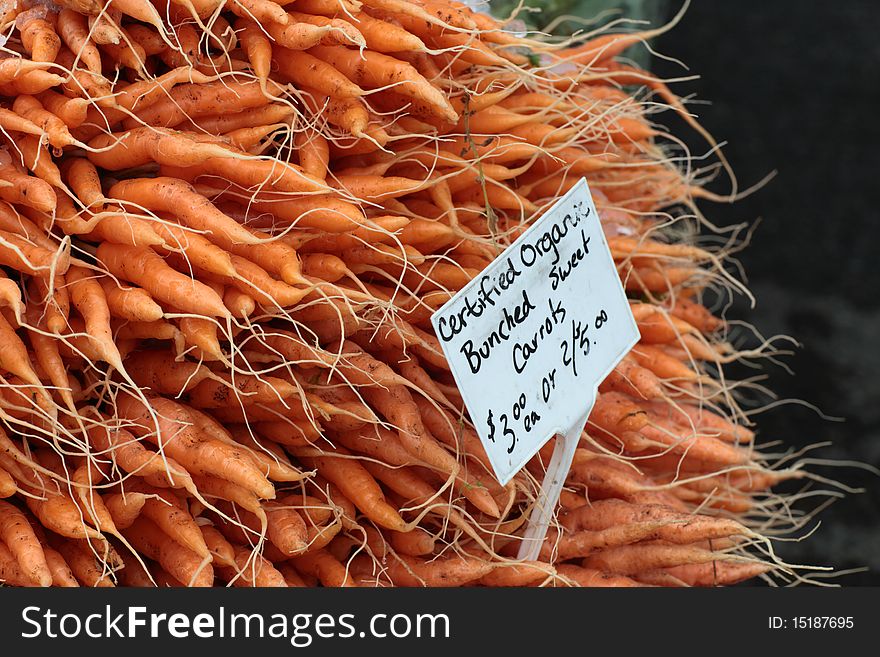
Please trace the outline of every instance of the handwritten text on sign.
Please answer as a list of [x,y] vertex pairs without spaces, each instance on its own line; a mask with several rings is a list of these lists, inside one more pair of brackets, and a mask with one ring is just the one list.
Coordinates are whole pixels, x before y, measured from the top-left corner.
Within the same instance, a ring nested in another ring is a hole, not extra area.
[[549,439],[570,430],[590,409],[598,385],[638,339],[638,332],[586,183],[580,181],[486,269],[432,316],[432,321],[476,429],[483,442],[498,480],[505,485]]

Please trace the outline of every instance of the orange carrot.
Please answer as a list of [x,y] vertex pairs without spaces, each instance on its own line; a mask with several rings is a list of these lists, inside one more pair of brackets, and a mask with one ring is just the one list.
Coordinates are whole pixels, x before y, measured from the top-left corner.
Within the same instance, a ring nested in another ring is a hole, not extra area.
[[123,493],[112,493],[103,496],[103,501],[112,518],[113,522],[117,529],[123,530],[128,528],[140,514],[146,501],[146,497],[144,494],[135,492],[127,492]]
[[203,284],[173,270],[159,256],[149,249],[116,244],[102,243],[97,250],[97,257],[106,268],[116,277],[134,283],[148,292],[154,299],[174,305],[186,312],[217,317],[228,317],[229,313],[219,296],[210,288]]
[[305,448],[291,448],[292,453],[307,467],[315,469],[337,486],[344,495],[352,500],[361,512],[379,525],[403,532],[406,524],[397,511],[387,503],[381,489],[369,473],[355,460],[346,453],[340,453],[338,449],[334,454],[321,454],[317,451]]
[[102,288],[110,314],[121,319],[136,321],[149,322],[161,319],[163,315],[162,309],[150,296],[144,289],[121,285],[105,275],[97,279]]
[[130,527],[123,532],[125,536],[137,550],[157,562],[176,579],[186,585],[203,587],[212,585],[214,577],[213,569],[208,560],[202,559],[194,552],[182,546],[174,541],[149,519],[142,516],[136,519]]
[[19,565],[23,574],[35,584],[41,586],[49,586],[52,582],[52,575],[45,558],[42,547],[30,524],[24,514],[16,507],[6,501],[0,500],[0,538],[9,548]]
[[317,577],[324,587],[352,587],[356,586],[346,567],[327,551],[322,549],[313,551],[308,554],[294,558],[292,562],[295,568],[307,574]]
[[64,7],[58,15],[58,33],[71,52],[75,53],[89,71],[100,74],[102,69],[100,52],[95,44],[89,40],[89,30],[86,16],[70,8]]

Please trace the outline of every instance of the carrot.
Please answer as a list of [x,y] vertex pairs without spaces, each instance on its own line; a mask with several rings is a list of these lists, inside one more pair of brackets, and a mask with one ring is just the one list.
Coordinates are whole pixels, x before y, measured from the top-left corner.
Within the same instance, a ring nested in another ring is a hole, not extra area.
[[120,43],[121,37],[119,26],[121,23],[121,12],[111,8],[106,13],[96,12],[88,12],[91,14],[88,18],[90,33],[93,40],[100,45]]
[[[454,457],[444,450],[428,432],[423,423],[418,409],[408,391],[400,385],[390,389],[372,388],[364,389],[364,395],[371,405],[389,420],[397,428],[402,444],[413,456],[447,474],[458,473],[459,467]],[[462,492],[479,508],[489,514],[497,517],[501,514],[484,489],[471,488],[466,486]]]
[[112,493],[103,496],[103,501],[113,520],[113,522],[117,529],[123,530],[128,528],[140,514],[143,508],[147,498],[144,494],[135,492],[127,492],[123,493]]
[[38,499],[26,498],[26,503],[29,509],[39,521],[41,525],[62,536],[77,539],[98,539],[102,538],[101,534],[92,527],[86,525],[82,517],[82,511],[71,498],[61,494],[49,494],[46,499]]
[[4,181],[10,183],[9,187],[0,185],[0,199],[12,203],[26,206],[42,212],[50,213],[54,212],[57,202],[57,196],[50,184],[38,178],[26,174],[7,166],[0,169],[0,184]]
[[214,577],[213,569],[208,560],[200,558],[196,553],[177,543],[166,534],[155,524],[144,516],[139,516],[124,533],[126,539],[140,552],[159,563],[168,573],[185,585],[203,587],[212,585]]
[[272,499],[275,495],[274,487],[241,451],[215,440],[200,438],[190,426],[190,416],[183,406],[169,400],[157,397],[149,401],[158,416],[155,420],[142,401],[127,396],[117,400],[118,414],[138,424],[134,433],[140,433],[148,440],[158,445],[170,456],[186,468],[193,475],[214,476],[240,486],[266,499]]
[[723,321],[713,316],[709,310],[704,306],[688,299],[682,296],[678,296],[670,312],[674,316],[686,322],[704,333],[711,333],[723,326]]
[[119,29],[120,37],[120,43],[104,44],[101,49],[105,52],[114,63],[115,67],[119,69],[124,68],[130,68],[137,71],[143,71],[145,64],[147,55],[143,47],[130,36],[125,29],[120,27]]
[[62,555],[54,549],[48,546],[43,546],[43,549],[47,564],[52,575],[52,585],[58,587],[78,587],[79,583]]
[[226,580],[231,582],[234,587],[287,587],[284,576],[274,567],[272,563],[259,554],[252,553],[245,548],[235,547],[235,566],[231,568],[223,568],[222,572]]
[[123,133],[112,133],[99,135],[89,142],[90,150],[86,153],[90,160],[99,167],[110,170],[119,170],[137,167],[151,162],[184,166],[198,164],[209,158],[226,157],[230,155],[228,147],[215,143],[207,143],[183,133],[151,127],[133,128]]
[[227,566],[235,563],[235,550],[216,528],[210,525],[201,524],[199,527],[205,543],[213,555],[215,564]]
[[273,66],[277,68],[278,74],[282,79],[293,82],[299,86],[312,88],[332,98],[357,98],[364,94],[363,90],[329,63],[307,52],[298,50],[282,50],[276,49],[272,62]]
[[378,525],[403,532],[406,524],[397,511],[387,503],[381,489],[369,473],[353,458],[345,458],[346,452],[341,453],[337,450],[334,454],[322,454],[308,448],[289,448],[306,467],[316,470],[339,488],[343,495],[351,499],[361,512]]
[[97,210],[104,206],[105,198],[101,186],[100,176],[94,165],[87,158],[68,158],[62,167],[66,181],[75,194],[85,207]]
[[628,394],[640,399],[662,399],[664,395],[663,387],[660,381],[652,371],[640,366],[633,357],[628,355],[623,358],[614,369],[599,386],[600,393],[614,391]]
[[180,332],[172,323],[162,320],[148,322],[134,321],[126,321],[115,328],[116,336],[119,341],[152,339],[159,340],[173,340],[175,344],[179,344],[181,340]]
[[393,431],[376,426],[373,431],[365,431],[357,430],[349,432],[340,432],[333,435],[333,441],[355,452],[374,458],[379,461],[394,466],[401,466],[418,464],[405,449]]
[[396,586],[451,587],[461,586],[484,577],[494,570],[495,566],[492,562],[470,556],[455,555],[428,561],[420,558],[403,555],[396,555],[388,559],[387,573]]
[[301,257],[302,270],[305,276],[312,278],[316,278],[328,282],[336,282],[347,275],[348,269],[344,261],[337,256],[324,253],[308,253]]
[[292,465],[288,456],[278,445],[261,439],[248,428],[244,427],[230,427],[230,432],[226,431],[220,423],[212,416],[194,410],[192,414],[197,425],[216,439],[244,449],[247,455],[255,466],[265,473],[270,480],[278,482],[290,482],[301,481],[308,477],[310,473],[302,472],[299,468]]
[[25,515],[16,507],[6,501],[0,500],[0,537],[17,561],[23,574],[35,584],[41,586],[49,586],[52,582],[52,575],[45,558],[42,547]]
[[252,296],[235,288],[227,287],[224,292],[223,301],[227,308],[234,317],[239,318],[245,318],[250,316],[256,310],[256,302]]
[[573,564],[559,564],[557,568],[558,575],[569,580],[579,587],[637,587],[644,586],[637,581],[625,576],[608,573],[593,569],[581,567]]
[[288,563],[283,563],[278,566],[278,570],[281,572],[288,587],[304,587],[308,586],[302,576]]
[[20,378],[29,384],[39,388],[42,387],[39,378],[35,373],[26,347],[2,314],[0,312],[0,344],[4,345],[0,353],[0,370],[10,373]]
[[[125,128],[135,128],[141,125],[156,127],[173,127],[188,119],[227,112],[235,112],[266,106],[271,99],[265,94],[258,81],[240,82],[232,80],[225,80],[221,82],[213,82],[189,84],[180,84],[174,87],[167,96],[161,96],[154,102],[136,111],[137,118],[127,119],[124,123]],[[186,75],[185,70],[175,75],[175,80]]]
[[[313,114],[322,116],[330,123],[343,129],[356,137],[361,138],[366,136],[370,119],[369,113],[362,100],[356,97],[331,96],[322,91],[303,85],[304,102]],[[372,142],[370,150],[376,147]]]
[[4,468],[0,467],[0,499],[4,498],[8,498],[14,495],[18,489],[13,476],[7,472]]
[[326,550],[322,549],[313,551],[308,554],[294,558],[292,562],[295,568],[300,571],[318,578],[322,585],[326,587],[352,587],[357,586],[345,566]]
[[90,41],[88,23],[86,17],[70,8],[63,7],[58,16],[58,33],[64,43],[71,52],[75,53],[89,71],[94,73],[101,74],[102,68],[100,52],[95,44]]
[[126,25],[126,31],[130,39],[139,44],[144,50],[145,55],[149,56],[160,55],[164,53],[168,46],[163,40],[159,31],[145,25],[135,23]]
[[0,125],[6,132],[20,132],[41,137],[44,135],[43,129],[35,123],[6,108],[0,108]]
[[295,134],[294,145],[298,150],[300,161],[300,165],[307,174],[319,179],[325,179],[327,175],[330,156],[329,151],[329,145],[326,139],[318,133],[313,131],[302,131]]
[[[224,352],[217,333],[217,325],[210,320],[199,317],[180,317],[177,322],[184,344],[194,358],[207,361],[218,361],[224,359]],[[169,306],[168,310],[171,314],[177,311]]]
[[326,184],[305,174],[299,166],[282,161],[276,158],[269,159],[254,157],[231,146],[226,157],[217,157],[208,159],[196,165],[185,167],[169,165],[163,166],[163,173],[192,182],[201,177],[217,177],[244,188],[262,189],[267,187],[275,191],[299,193],[328,191]]
[[[186,263],[206,271],[223,276],[235,276],[235,269],[229,254],[223,249],[201,234],[182,228],[171,222],[156,222],[154,230],[164,241],[163,250],[172,253],[180,252],[186,259]],[[187,267],[183,273],[189,272]],[[228,239],[222,241],[228,244]]]
[[327,16],[334,16],[341,12],[352,14],[360,12],[362,3],[358,0],[296,0],[296,7],[298,10],[309,14]]
[[114,0],[113,4],[113,8],[122,14],[152,25],[161,31],[165,29],[161,16],[158,11],[152,4],[139,2],[138,0]]
[[364,39],[369,50],[387,54],[411,51],[418,52],[428,48],[422,40],[402,27],[390,22],[377,19],[363,12],[351,19]]
[[4,543],[0,543],[0,582],[14,586],[33,587],[35,585],[24,573],[13,555]]
[[72,302],[86,322],[86,329],[96,346],[103,359],[117,369],[123,370],[122,359],[113,339],[110,324],[110,312],[102,287],[91,273],[81,267],[71,267],[67,273],[67,278]]
[[622,575],[631,576],[638,573],[667,567],[691,564],[709,563],[729,559],[728,555],[689,545],[670,545],[646,543],[612,548],[600,551],[583,560],[583,567],[593,568]]
[[242,151],[258,155],[271,145],[282,128],[286,130],[290,127],[285,124],[276,124],[244,128],[223,134],[223,138],[229,142],[232,146]]
[[698,564],[691,564],[666,568],[665,572],[687,585],[694,586],[728,586],[736,584],[744,580],[753,578],[768,572],[773,568],[770,564],[755,562],[750,563],[722,562],[714,561],[710,563]]
[[173,270],[155,253],[146,248],[106,243],[102,243],[97,250],[97,257],[113,276],[134,283],[148,292],[154,299],[172,304],[186,312],[216,317],[228,317],[229,313],[216,293],[205,285]]
[[416,528],[408,532],[390,532],[390,543],[394,550],[399,553],[411,556],[423,556],[432,554],[435,548],[436,538],[421,528]]
[[111,316],[132,321],[149,322],[161,319],[163,315],[162,309],[150,296],[145,290],[136,287],[124,286],[114,281],[109,277],[100,275],[97,279],[102,288],[106,301]]
[[157,350],[143,350],[133,354],[126,359],[126,369],[139,386],[161,394],[178,395],[191,389],[203,380],[212,376],[210,370],[203,365],[184,360],[175,359],[170,352]]
[[[264,87],[271,73],[272,46],[270,41],[256,23],[249,19],[240,19],[235,23],[238,38],[247,56],[255,75]],[[281,11],[284,16],[284,23],[289,17]]]
[[[266,505],[266,537],[272,546],[278,549],[285,559],[290,556],[302,554],[308,547],[307,542],[307,528],[301,515],[295,510],[276,503]],[[254,534],[259,536],[262,532],[261,522],[254,514],[238,509],[233,509],[230,504],[223,503],[218,506],[227,515],[244,524]]]
[[276,3],[269,0],[237,0],[231,5],[230,10],[238,16],[251,17],[262,23],[287,25],[289,22],[289,17],[280,5],[281,3]]
[[[16,73],[22,73],[11,81],[4,83],[0,83],[0,88],[4,96],[35,95],[58,86],[66,81],[62,76],[40,70],[31,70],[23,73],[20,72],[27,67],[22,65]],[[13,73],[0,64],[0,79]],[[17,64],[18,58],[6,59]]]
[[423,101],[435,112],[438,117],[453,122],[458,121],[458,116],[443,94],[432,85],[412,66],[386,55],[365,50],[363,60],[357,51],[348,50],[340,46],[316,46],[310,53],[329,63],[355,83],[371,89],[393,85],[396,92],[410,98]]
[[720,416],[706,408],[702,408],[689,404],[679,404],[673,409],[661,408],[656,405],[649,405],[645,408],[655,419],[670,419],[681,427],[688,428],[695,428],[698,432],[708,434],[733,443],[746,443],[754,441],[754,432],[746,427],[734,423]]
[[143,505],[142,516],[151,520],[166,534],[179,544],[201,557],[205,558],[209,556],[209,551],[201,532],[185,505],[174,493],[150,487],[142,484],[139,489],[146,497]]
[[544,563],[540,562],[521,562],[516,564],[497,564],[495,569],[485,575],[478,580],[478,584],[494,587],[522,587],[537,584],[554,576],[555,572]]
[[16,146],[22,157],[22,164],[38,177],[56,188],[64,188],[60,171],[53,161],[46,148],[40,144],[39,139],[33,136],[27,135],[17,140]]
[[[132,83],[123,87],[114,96],[114,100],[117,106],[131,111],[143,111],[154,106],[158,103],[167,103],[170,91],[172,96],[175,94],[183,100],[187,96],[186,91],[192,91],[194,86],[209,83],[215,78],[195,70],[190,66],[182,66],[173,69],[156,78]],[[108,115],[113,123],[123,119],[127,115],[117,109],[116,112],[111,111]],[[167,128],[177,124],[168,124]],[[151,125],[157,124],[146,121]],[[161,111],[160,107],[155,111]],[[138,127],[134,125],[128,127]]]
[[18,95],[12,105],[13,111],[36,124],[46,132],[49,143],[56,148],[62,148],[76,142],[62,120],[44,108],[38,99],[30,95]]
[[271,213],[280,225],[293,225],[324,230],[333,233],[343,233],[361,228],[366,220],[362,210],[353,204],[330,195],[315,195],[293,200],[284,197],[265,200],[258,198],[250,204],[254,211]]
[[658,347],[650,345],[638,345],[631,353],[632,357],[638,364],[654,373],[658,378],[668,380],[678,380],[691,381],[698,378],[697,374],[681,361],[669,355]]
[[0,273],[0,307],[10,308],[19,324],[23,313],[25,309],[25,305],[22,300],[20,289],[17,284],[6,276],[5,273]]
[[91,442],[97,449],[109,454],[114,463],[127,473],[137,475],[152,485],[162,487],[183,488],[191,492],[195,491],[190,475],[182,466],[169,456],[150,451],[128,431],[122,429],[110,431],[106,427],[100,426],[89,430],[88,435]]
[[16,19],[16,26],[19,31],[22,44],[33,61],[44,62],[54,62],[61,46],[61,40],[51,22],[29,10],[19,15]]
[[[255,430],[261,435],[281,445],[296,447],[304,447],[312,444],[320,440],[321,436],[319,432],[320,424],[316,427],[317,423],[297,418],[287,418],[279,421],[273,412],[271,420],[258,421],[255,425]],[[248,412],[243,420],[250,421],[250,416],[256,414]],[[258,416],[253,420],[259,420]]]
[[299,289],[272,278],[265,269],[245,258],[233,255],[232,260],[237,276],[232,280],[223,280],[224,283],[233,285],[246,294],[250,295],[260,305],[271,308],[276,306],[287,307],[296,305],[302,298],[308,294],[308,290]]
[[289,124],[294,110],[287,105],[279,103],[273,103],[261,107],[228,114],[222,114],[197,117],[191,121],[180,124],[177,129],[199,132],[203,131],[213,135],[226,134],[241,129],[267,125],[284,124]]
[[204,378],[188,389],[189,402],[196,408],[211,408],[242,404],[247,405],[277,401],[297,396],[298,392],[296,387],[282,379],[265,376],[258,377],[239,374],[234,375],[216,374],[210,378]]

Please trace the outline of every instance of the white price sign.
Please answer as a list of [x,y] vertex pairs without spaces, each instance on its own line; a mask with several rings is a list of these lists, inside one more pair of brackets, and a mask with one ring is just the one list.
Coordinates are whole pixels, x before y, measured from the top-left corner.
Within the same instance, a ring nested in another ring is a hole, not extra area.
[[533,512],[519,558],[536,557],[597,392],[597,387],[640,337],[585,179],[579,182],[480,274],[432,316],[432,322],[476,430],[483,443],[498,480],[504,485],[552,438],[559,435],[542,487],[542,496]]

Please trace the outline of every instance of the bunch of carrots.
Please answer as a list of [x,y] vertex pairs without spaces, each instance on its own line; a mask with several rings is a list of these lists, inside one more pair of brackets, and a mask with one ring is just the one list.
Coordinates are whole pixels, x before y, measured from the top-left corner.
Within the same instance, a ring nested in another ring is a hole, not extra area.
[[[697,245],[695,199],[715,197],[700,185],[713,171],[696,171],[656,121],[661,110],[681,117],[717,146],[661,79],[625,63],[621,54],[660,31],[601,32],[563,43],[511,32],[502,22],[450,0],[7,0],[0,9],[4,40],[0,73],[0,581],[15,586],[667,586],[731,584],[758,575],[791,581],[799,576],[774,556],[770,538],[803,525],[787,498],[770,491],[779,481],[807,476],[797,464],[756,448],[737,385],[723,377],[725,363],[768,354],[770,345],[744,354],[727,341],[727,324],[700,303],[706,289],[739,286],[716,250]],[[430,317],[580,178],[587,177],[642,339],[602,385],[539,561],[516,561],[519,538],[536,500],[552,442],[506,486],[498,485],[431,326]]]

